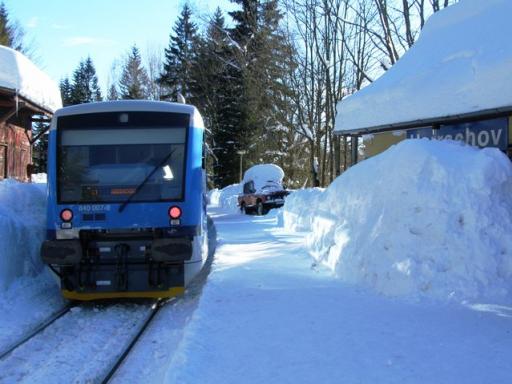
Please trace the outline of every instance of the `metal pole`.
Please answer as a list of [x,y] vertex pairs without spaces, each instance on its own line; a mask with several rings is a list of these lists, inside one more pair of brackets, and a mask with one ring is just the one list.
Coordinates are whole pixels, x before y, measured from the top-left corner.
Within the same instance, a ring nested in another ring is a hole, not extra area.
[[240,155],[240,182],[242,182],[242,178],[243,174],[242,169],[243,171],[243,155],[247,153],[248,152],[244,150],[240,150],[236,152]]
[[241,183],[242,180],[242,175],[243,159],[243,155],[244,154],[240,153],[240,174],[239,179]]
[[354,165],[357,164],[358,160],[358,136],[352,136],[351,140],[352,160],[352,164],[350,165]]
[[334,135],[334,139],[335,141],[334,145],[335,157],[335,177],[339,176],[341,172],[341,147],[340,138],[338,135]]

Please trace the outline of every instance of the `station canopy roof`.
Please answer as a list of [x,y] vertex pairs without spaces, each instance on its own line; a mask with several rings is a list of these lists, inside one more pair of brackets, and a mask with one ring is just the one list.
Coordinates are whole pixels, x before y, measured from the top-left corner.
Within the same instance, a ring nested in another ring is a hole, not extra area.
[[512,112],[512,0],[462,0],[457,3],[436,13],[427,21],[417,41],[396,64],[374,82],[338,103],[335,130],[337,134],[367,133],[425,125],[437,122],[445,122],[478,116]]
[[31,61],[21,53],[7,47],[0,45],[0,91],[18,95],[35,105],[49,112],[53,112],[57,109],[62,107],[62,102],[59,87],[48,75],[41,70]]

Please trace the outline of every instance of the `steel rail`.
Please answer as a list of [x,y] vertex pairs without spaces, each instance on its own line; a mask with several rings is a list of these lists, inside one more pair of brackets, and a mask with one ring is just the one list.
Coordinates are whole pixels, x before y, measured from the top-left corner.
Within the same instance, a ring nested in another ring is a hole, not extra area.
[[156,315],[163,306],[167,301],[162,299],[158,299],[151,307],[150,312],[146,319],[141,326],[121,355],[117,358],[116,362],[112,366],[107,374],[101,381],[102,384],[106,384],[110,382],[110,381],[117,371],[121,366],[126,359],[129,354],[137,343]]
[[68,304],[60,310],[56,312],[44,321],[30,331],[18,340],[12,343],[5,348],[0,352],[0,360],[2,360],[6,357],[12,352],[43,331],[48,327],[67,313],[76,305],[74,304]]

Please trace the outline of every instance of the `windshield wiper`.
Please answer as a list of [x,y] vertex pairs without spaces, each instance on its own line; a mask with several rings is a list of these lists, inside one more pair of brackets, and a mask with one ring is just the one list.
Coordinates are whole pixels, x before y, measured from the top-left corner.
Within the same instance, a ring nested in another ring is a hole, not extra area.
[[121,204],[118,209],[118,212],[122,212],[125,208],[127,205],[132,199],[141,189],[153,175],[155,172],[169,160],[175,151],[175,149],[172,149],[169,153],[169,154],[165,156],[161,162],[155,166],[152,170],[146,177],[136,188],[134,192],[123,202]]

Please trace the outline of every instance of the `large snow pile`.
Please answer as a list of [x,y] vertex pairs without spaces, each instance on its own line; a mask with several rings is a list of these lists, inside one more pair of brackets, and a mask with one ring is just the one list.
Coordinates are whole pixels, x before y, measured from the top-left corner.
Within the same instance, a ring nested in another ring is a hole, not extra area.
[[[315,217],[314,213],[319,211],[321,202],[321,196],[323,195],[324,189],[320,188],[308,188],[306,189],[296,190],[288,196],[286,197],[285,204],[285,213],[288,218],[287,223],[287,228],[293,231],[307,231],[311,230]],[[293,217],[293,221],[289,219]]]
[[14,50],[4,46],[0,46],[0,87],[16,91],[19,95],[24,97],[35,104],[44,108],[50,111],[54,111],[62,106],[62,102],[59,88],[55,82],[46,74],[38,68],[26,57],[22,54]]
[[46,195],[45,190],[45,185],[38,185],[18,182],[8,179],[0,183],[0,292],[6,290],[11,283],[18,278],[25,275],[34,276],[41,271],[43,267],[39,253],[41,243],[45,236]]
[[284,176],[284,171],[278,166],[274,164],[258,164],[248,169],[244,174],[243,183],[250,181],[254,181],[255,188],[258,191],[264,188],[282,189],[282,183]]
[[512,12],[512,0],[463,0],[433,15],[427,22],[418,40],[408,52],[389,70],[381,77],[360,91],[340,102],[337,107],[336,130],[343,131],[418,120],[428,118],[435,118],[512,105],[512,79],[510,75],[512,67],[512,46],[509,39],[512,34],[512,24],[509,19]]
[[234,212],[239,211],[238,202],[238,195],[242,192],[240,184],[232,184],[220,190],[217,199],[217,206],[222,208],[227,211]]
[[498,150],[489,148],[480,150],[457,142],[422,140],[407,140],[353,167],[338,178],[323,192],[297,191],[286,200],[284,211],[285,227],[308,231],[307,241],[310,252],[315,258],[329,266],[343,281],[365,285],[385,294],[442,299],[476,299],[509,300],[512,295],[512,176],[512,165],[507,157]]

